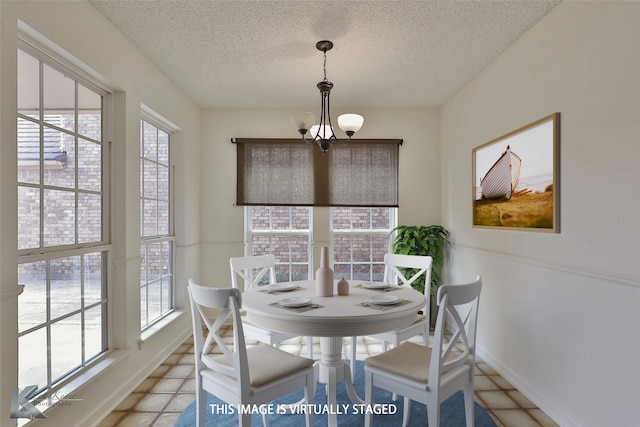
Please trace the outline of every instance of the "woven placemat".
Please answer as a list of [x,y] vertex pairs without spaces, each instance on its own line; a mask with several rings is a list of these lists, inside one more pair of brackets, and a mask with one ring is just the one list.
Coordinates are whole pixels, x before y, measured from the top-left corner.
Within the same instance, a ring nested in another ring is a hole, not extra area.
[[377,288],[368,288],[361,285],[363,284],[361,284],[354,286],[364,289],[372,291],[383,292],[387,292],[396,291],[401,289],[403,288],[399,286],[389,285],[385,288],[381,288],[375,289]]
[[287,307],[280,304],[278,303],[280,302],[277,302],[269,304],[270,306],[279,307],[279,308],[300,313],[320,308],[324,307],[323,305],[312,303],[304,306],[298,307]]
[[302,290],[303,288],[298,286],[298,287],[292,289],[286,290],[274,290],[268,289],[268,285],[266,285],[262,287],[266,289],[260,289],[259,292],[261,292],[271,294],[279,294],[290,293]]
[[387,305],[375,304],[367,302],[366,301],[355,305],[374,309],[381,311],[384,311],[389,310],[394,308],[411,302],[410,300],[401,299],[398,303]]

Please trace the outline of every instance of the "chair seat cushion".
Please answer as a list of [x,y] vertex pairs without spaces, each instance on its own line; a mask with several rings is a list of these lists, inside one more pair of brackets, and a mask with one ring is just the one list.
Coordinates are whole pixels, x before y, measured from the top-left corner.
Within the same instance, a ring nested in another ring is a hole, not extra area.
[[[411,342],[405,341],[399,346],[378,355],[364,359],[366,365],[378,368],[394,374],[425,383],[428,383],[430,366],[433,348]],[[450,361],[460,357],[461,353],[454,349],[448,356],[446,361]]]
[[[265,344],[259,344],[255,346],[247,348],[247,354],[250,382],[251,387],[258,387],[313,365],[314,361],[310,359],[294,355]],[[225,365],[229,365],[228,360],[222,355],[211,358],[214,360]]]
[[378,368],[389,372],[395,374],[426,383],[428,382],[430,361],[431,359],[432,348],[410,342],[403,342],[401,345],[378,355],[364,359],[366,365]]

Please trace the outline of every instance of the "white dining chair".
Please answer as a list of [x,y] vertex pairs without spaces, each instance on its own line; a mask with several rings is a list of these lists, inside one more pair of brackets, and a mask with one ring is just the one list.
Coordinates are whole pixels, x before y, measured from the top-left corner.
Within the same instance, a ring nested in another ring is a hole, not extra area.
[[[389,283],[393,283],[400,282],[401,285],[410,287],[420,276],[424,276],[425,280],[424,294],[426,298],[426,305],[420,310],[423,314],[418,314],[415,321],[410,326],[400,329],[370,336],[382,341],[382,350],[387,351],[387,344],[391,344],[397,346],[402,342],[414,336],[422,335],[422,340],[424,345],[428,345],[430,324],[430,287],[432,267],[432,257],[428,256],[407,255],[395,254],[385,254],[384,259],[385,264],[384,277],[384,282]],[[353,372],[355,365],[357,341],[357,337],[352,337],[351,354],[351,367]],[[408,279],[403,272],[404,269],[411,269],[413,273]]]
[[[464,390],[464,400],[466,425],[472,427],[474,423],[474,377],[476,346],[476,332],[479,300],[482,282],[479,275],[473,283],[458,285],[444,285],[439,288],[437,298],[439,309],[435,328],[433,344],[431,347],[407,341],[384,353],[365,359],[365,401],[368,406],[374,403],[373,392],[375,386],[404,396],[403,426],[408,425],[410,405],[413,400],[427,405],[428,419],[428,426],[436,427],[440,426],[440,404],[459,390]],[[370,427],[372,423],[372,414],[368,411],[365,415],[365,426]]]
[[[241,292],[245,292],[256,286],[262,286],[277,283],[275,269],[276,260],[274,254],[266,254],[264,255],[259,255],[230,258],[231,282],[233,288],[240,289],[240,282],[242,286]],[[249,321],[243,316],[244,329],[247,336],[270,345],[277,347],[284,341],[290,339],[300,336],[295,334],[272,331],[261,327]],[[307,337],[307,353],[309,358],[313,359],[313,337]]]
[[[247,348],[244,339],[243,324],[240,318],[241,296],[239,290],[232,288],[216,288],[201,286],[189,279],[188,291],[190,295],[194,342],[197,427],[204,427],[206,414],[208,410],[206,393],[210,393],[230,405],[255,405],[260,406],[300,389],[304,389],[304,404],[313,404],[318,371],[313,360],[288,353],[263,343]],[[218,332],[230,316],[233,323],[233,343],[229,346]],[[238,426],[250,426],[252,411],[238,411]],[[212,323],[207,314],[207,309],[217,309],[221,312]],[[307,427],[313,426],[313,410],[305,414]],[[268,425],[267,414],[263,414],[263,424]],[[205,339],[203,325],[205,325],[208,332]],[[220,354],[210,353],[214,347]]]

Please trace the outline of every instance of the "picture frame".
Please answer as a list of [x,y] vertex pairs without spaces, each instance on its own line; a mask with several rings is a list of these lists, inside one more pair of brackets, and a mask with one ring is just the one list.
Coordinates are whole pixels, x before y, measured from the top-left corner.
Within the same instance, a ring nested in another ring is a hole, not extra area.
[[560,233],[559,201],[560,185],[559,178],[560,128],[560,113],[556,112],[483,144],[472,149],[472,177],[473,227]]

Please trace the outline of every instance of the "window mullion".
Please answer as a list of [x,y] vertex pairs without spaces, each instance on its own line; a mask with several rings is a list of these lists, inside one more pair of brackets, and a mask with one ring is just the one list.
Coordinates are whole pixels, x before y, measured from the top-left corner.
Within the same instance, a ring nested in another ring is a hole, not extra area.
[[81,362],[83,365],[86,361],[86,338],[85,329],[86,325],[85,310],[86,310],[85,303],[85,263],[86,263],[85,256],[80,256],[80,272],[81,308],[80,316],[81,328]]
[[[78,97],[78,82],[74,80],[74,139],[73,137],[75,154],[74,163],[75,173],[74,182],[75,198],[74,202],[75,214],[75,243],[79,244],[79,237],[80,229],[79,224],[80,220],[79,199],[79,157],[80,157],[78,136],[79,130]],[[81,346],[82,352],[84,349],[84,341]],[[84,330],[82,327],[82,335],[84,338]],[[82,359],[84,362],[84,357]]]
[[43,159],[44,147],[44,65],[42,61],[39,61],[39,112],[38,116],[39,126],[39,145],[40,149],[39,160],[39,201],[40,205],[39,220],[39,248],[44,248],[44,232],[45,218],[44,213],[45,209],[44,200],[44,163]]
[[46,263],[47,266],[46,271],[46,292],[47,296],[46,309],[46,325],[47,353],[47,372],[46,376],[47,380],[47,389],[50,389],[52,385],[52,358],[51,321],[51,279],[50,266],[51,262],[49,259]]

